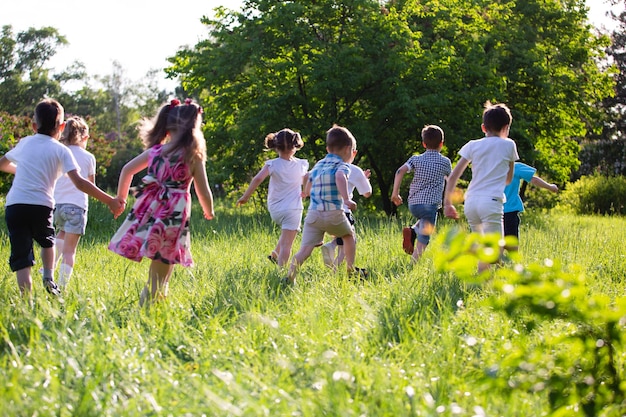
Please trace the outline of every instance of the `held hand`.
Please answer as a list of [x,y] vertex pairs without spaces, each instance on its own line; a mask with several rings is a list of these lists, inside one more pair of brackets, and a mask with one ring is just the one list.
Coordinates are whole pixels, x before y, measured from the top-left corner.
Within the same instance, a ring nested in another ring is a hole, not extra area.
[[126,202],[122,200],[118,197],[116,197],[111,200],[109,204],[109,208],[113,215],[115,219],[124,212],[126,204]]
[[391,198],[391,200],[396,206],[400,206],[403,202],[403,200],[401,196],[397,195],[393,195]]
[[357,206],[357,204],[352,200],[347,200],[346,205],[350,210],[356,210]]
[[444,215],[449,218],[455,219],[455,220],[459,218],[456,208],[452,205],[445,205],[444,208]]

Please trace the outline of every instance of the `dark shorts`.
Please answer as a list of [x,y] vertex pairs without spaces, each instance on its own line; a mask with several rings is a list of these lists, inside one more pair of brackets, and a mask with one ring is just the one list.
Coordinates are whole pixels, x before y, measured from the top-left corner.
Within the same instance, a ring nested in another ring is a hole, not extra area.
[[503,217],[504,229],[504,236],[514,236],[519,238],[519,228],[520,222],[519,211],[504,213]]
[[55,234],[53,226],[53,212],[51,208],[45,206],[24,204],[15,204],[6,207],[5,212],[5,216],[11,247],[11,251],[9,260],[9,264],[12,271],[17,271],[34,265],[33,241],[35,241],[43,248],[49,248],[54,246]]

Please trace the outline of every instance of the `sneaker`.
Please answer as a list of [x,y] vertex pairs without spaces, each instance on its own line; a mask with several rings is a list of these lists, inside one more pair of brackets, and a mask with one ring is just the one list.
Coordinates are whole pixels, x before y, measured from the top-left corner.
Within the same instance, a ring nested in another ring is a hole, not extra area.
[[321,248],[323,259],[325,266],[329,267],[330,268],[334,268],[334,255],[332,250],[331,252],[331,248],[325,245],[322,245]]
[[414,245],[416,238],[416,233],[412,227],[404,227],[403,230],[403,241],[402,245],[403,249],[407,254],[412,255],[414,250]]
[[59,296],[61,293],[58,286],[57,285],[52,279],[43,279],[43,284],[48,293],[55,296]]
[[275,264],[277,264],[277,259],[271,255],[268,255],[268,257],[269,261]]

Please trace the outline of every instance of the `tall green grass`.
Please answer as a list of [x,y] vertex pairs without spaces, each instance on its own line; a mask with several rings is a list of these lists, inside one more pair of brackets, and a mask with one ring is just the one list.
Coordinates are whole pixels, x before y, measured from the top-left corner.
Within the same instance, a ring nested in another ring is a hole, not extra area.
[[[192,250],[196,266],[187,269],[177,266],[171,281],[169,298],[146,311],[138,307],[139,292],[147,278],[148,262],[134,263],[107,251],[106,245],[122,219],[113,220],[102,205],[92,203],[88,231],[80,245],[73,279],[61,300],[49,298],[35,276],[33,306],[21,300],[14,277],[6,262],[0,263],[0,415],[5,416],[380,416],[537,416],[549,414],[549,402],[539,392],[506,395],[493,391],[485,381],[511,345],[533,345],[542,334],[520,332],[519,325],[481,304],[489,290],[462,282],[452,274],[437,274],[431,256],[443,248],[431,244],[422,260],[415,266],[401,248],[401,228],[412,220],[407,216],[396,219],[357,213],[357,266],[369,268],[371,277],[362,283],[351,279],[342,268],[336,274],[324,267],[317,249],[301,269],[296,287],[285,288],[279,281],[286,274],[266,259],[280,234],[265,211],[219,206],[215,221],[204,221],[196,205],[192,217]],[[568,268],[578,266],[585,272],[591,291],[622,297],[626,272],[624,245],[626,222],[624,218],[541,214],[524,216],[520,249],[523,264],[549,258],[560,259]],[[0,256],[8,261],[9,247],[4,224],[0,230]],[[441,219],[439,232],[466,225]]]

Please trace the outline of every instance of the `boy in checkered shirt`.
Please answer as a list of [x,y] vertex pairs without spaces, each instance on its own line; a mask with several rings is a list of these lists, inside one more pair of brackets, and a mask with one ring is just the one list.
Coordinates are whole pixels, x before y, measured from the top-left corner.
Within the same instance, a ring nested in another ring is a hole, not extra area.
[[290,265],[287,280],[289,284],[293,284],[299,268],[302,264],[311,254],[314,248],[323,242],[325,232],[342,238],[347,269],[349,274],[367,275],[366,270],[354,268],[355,254],[355,241],[351,225],[344,213],[343,203],[351,210],[356,210],[356,203],[350,199],[348,188],[348,176],[350,172],[349,162],[356,150],[356,140],[348,129],[336,125],[327,131],[326,146],[328,154],[322,160],[318,161],[310,172],[304,191],[304,195],[310,195],[310,202],[304,223],[300,249],[294,256]]
[[[452,169],[450,159],[440,154],[444,141],[444,132],[438,125],[427,125],[421,130],[422,144],[427,150],[418,156],[412,156],[396,171],[391,199],[396,206],[401,205],[403,201],[398,192],[403,178],[406,172],[414,171],[413,179],[410,185],[408,201],[409,211],[417,220],[414,226],[403,229],[403,247],[405,252],[412,255],[412,261],[416,262],[420,257],[428,244],[436,224],[438,210],[441,208],[445,182]],[[417,238],[417,244],[414,243]]]

